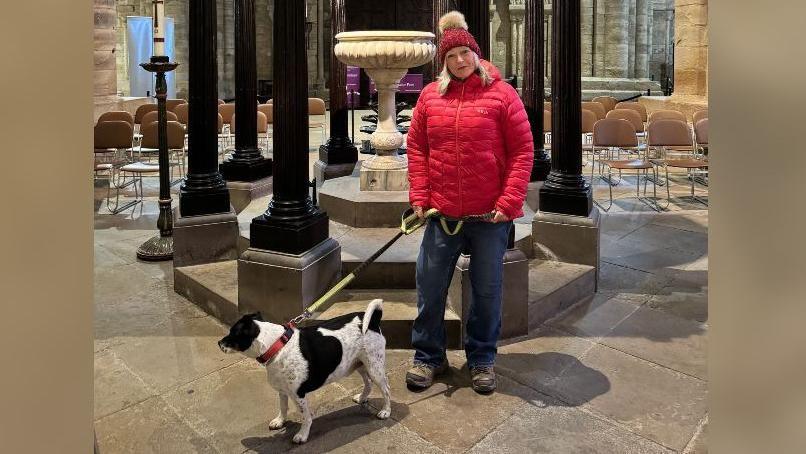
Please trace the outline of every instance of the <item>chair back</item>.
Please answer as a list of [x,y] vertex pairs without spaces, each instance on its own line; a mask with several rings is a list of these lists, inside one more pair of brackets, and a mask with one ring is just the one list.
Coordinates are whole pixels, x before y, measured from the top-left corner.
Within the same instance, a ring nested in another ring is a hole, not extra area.
[[220,113],[216,115],[218,118],[217,131],[219,134],[222,133],[224,123],[222,115]]
[[225,101],[221,99],[218,99],[217,101],[218,105],[226,104],[225,103]]
[[184,103],[176,106],[173,112],[177,116],[177,121],[185,125],[189,124],[188,123],[189,115],[189,103]]
[[613,110],[618,102],[618,100],[611,96],[597,96],[592,99],[592,102],[598,102],[602,104],[605,108],[606,112]]
[[607,113],[606,118],[609,119],[613,118],[618,119],[623,119],[628,121],[632,124],[635,129],[635,132],[644,132],[644,124],[639,113],[637,111],[629,109],[614,109]]
[[649,113],[649,122],[656,121],[664,119],[669,119],[678,120],[686,122],[686,118],[684,114],[678,111],[674,110],[659,110]]
[[545,110],[544,108],[543,123],[543,127],[544,133],[547,133],[551,132],[551,110]]
[[235,103],[226,103],[218,105],[218,112],[222,117],[224,122],[230,124],[235,111]]
[[582,133],[585,134],[593,132],[594,125],[598,119],[596,115],[593,111],[584,108],[581,112],[581,121]]
[[133,126],[129,122],[120,120],[99,122],[94,126],[94,149],[102,150],[107,149],[123,149],[131,147],[133,136]]
[[580,107],[584,110],[589,110],[596,114],[597,120],[605,118],[607,112],[604,105],[598,102],[582,102]]
[[701,119],[696,123],[694,127],[696,144],[700,145],[708,145],[708,134],[709,120],[707,117]]
[[326,115],[326,106],[324,101],[320,98],[308,98],[308,116],[319,115]]
[[137,108],[135,112],[134,119],[135,124],[142,124],[142,120],[143,116],[152,111],[156,111],[158,107],[157,104],[150,103],[141,105]]
[[[143,126],[153,122],[158,122],[158,111],[151,111],[144,115],[141,122]],[[166,110],[167,121],[178,121],[177,115],[174,113]]]
[[[266,115],[262,112],[258,110],[256,119],[257,123],[257,133],[266,133],[268,130],[268,124]],[[230,124],[230,132],[235,134],[236,126],[236,116],[234,113]]]
[[617,147],[621,148],[634,147],[638,147],[638,142],[634,127],[627,119],[607,118],[596,122],[593,129],[593,145],[599,147]]
[[701,119],[708,118],[708,109],[702,109],[704,110],[700,110],[693,113],[692,122],[695,126]]
[[667,119],[652,121],[647,128],[647,144],[651,146],[667,146],[671,147],[682,146],[692,146],[692,140],[687,123],[679,120]]
[[270,99],[267,104],[262,104],[258,105],[258,111],[265,115],[267,120],[267,124],[273,124],[273,106]]
[[187,103],[187,101],[183,99],[167,99],[166,102],[166,110],[171,112],[175,112],[175,110],[176,106]]
[[552,105],[550,101],[544,101],[544,110],[548,110],[551,111],[552,109]]
[[97,121],[98,123],[106,121],[125,121],[134,126],[134,118],[129,112],[125,111],[109,111],[100,115]]
[[[183,149],[185,142],[185,129],[183,125],[177,121],[167,121],[167,137],[168,141],[167,146],[168,150],[179,149]],[[144,123],[141,129],[142,139],[141,143],[143,148],[159,149],[158,132],[159,122]]]
[[637,111],[641,117],[642,122],[647,122],[647,112],[645,106],[637,102],[627,101],[629,102],[620,102],[616,104],[615,109],[631,109]]

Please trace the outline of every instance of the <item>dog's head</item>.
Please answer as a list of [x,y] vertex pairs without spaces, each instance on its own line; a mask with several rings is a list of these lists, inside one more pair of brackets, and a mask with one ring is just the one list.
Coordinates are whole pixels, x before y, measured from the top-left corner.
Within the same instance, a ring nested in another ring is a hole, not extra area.
[[232,326],[228,335],[222,338],[218,343],[219,347],[224,353],[243,352],[247,350],[258,336],[260,332],[260,328],[254,321],[264,321],[261,314],[257,313],[249,314],[245,315]]

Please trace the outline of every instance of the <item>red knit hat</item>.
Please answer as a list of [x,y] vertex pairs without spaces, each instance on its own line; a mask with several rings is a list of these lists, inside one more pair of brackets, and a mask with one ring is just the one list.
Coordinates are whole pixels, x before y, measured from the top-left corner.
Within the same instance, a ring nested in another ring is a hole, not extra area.
[[481,57],[481,51],[474,37],[467,31],[468,27],[463,14],[457,11],[451,11],[442,16],[439,21],[438,27],[442,35],[439,45],[438,54],[440,63],[444,65],[446,54],[453,48],[461,46],[466,46]]

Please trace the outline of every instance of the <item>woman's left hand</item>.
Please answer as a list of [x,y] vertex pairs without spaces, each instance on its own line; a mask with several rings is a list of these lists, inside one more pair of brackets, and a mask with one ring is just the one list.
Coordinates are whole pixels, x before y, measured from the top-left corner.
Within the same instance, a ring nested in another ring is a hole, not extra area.
[[505,222],[509,221],[509,218],[501,212],[495,209],[493,217],[490,222],[494,223]]

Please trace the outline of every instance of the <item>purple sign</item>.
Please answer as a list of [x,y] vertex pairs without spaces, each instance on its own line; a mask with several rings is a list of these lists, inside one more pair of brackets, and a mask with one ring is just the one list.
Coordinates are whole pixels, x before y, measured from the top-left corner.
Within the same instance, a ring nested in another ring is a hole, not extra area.
[[[407,74],[400,80],[398,92],[401,93],[418,93],[422,90],[423,86],[423,74]],[[370,80],[370,89],[371,93],[375,93],[377,91],[375,87],[374,81]]]
[[[347,101],[348,105],[353,105],[353,100],[351,95],[351,91],[355,92],[356,98],[359,94],[360,76],[361,68],[353,66],[347,66],[346,75],[346,81]],[[419,93],[423,87],[423,74],[407,74],[400,80],[398,93]],[[376,90],[374,82],[370,78],[370,92],[375,94]]]
[[353,100],[353,92],[358,99],[359,94],[360,74],[360,68],[353,66],[347,66],[346,77],[347,103],[351,106],[359,100],[357,99]]

